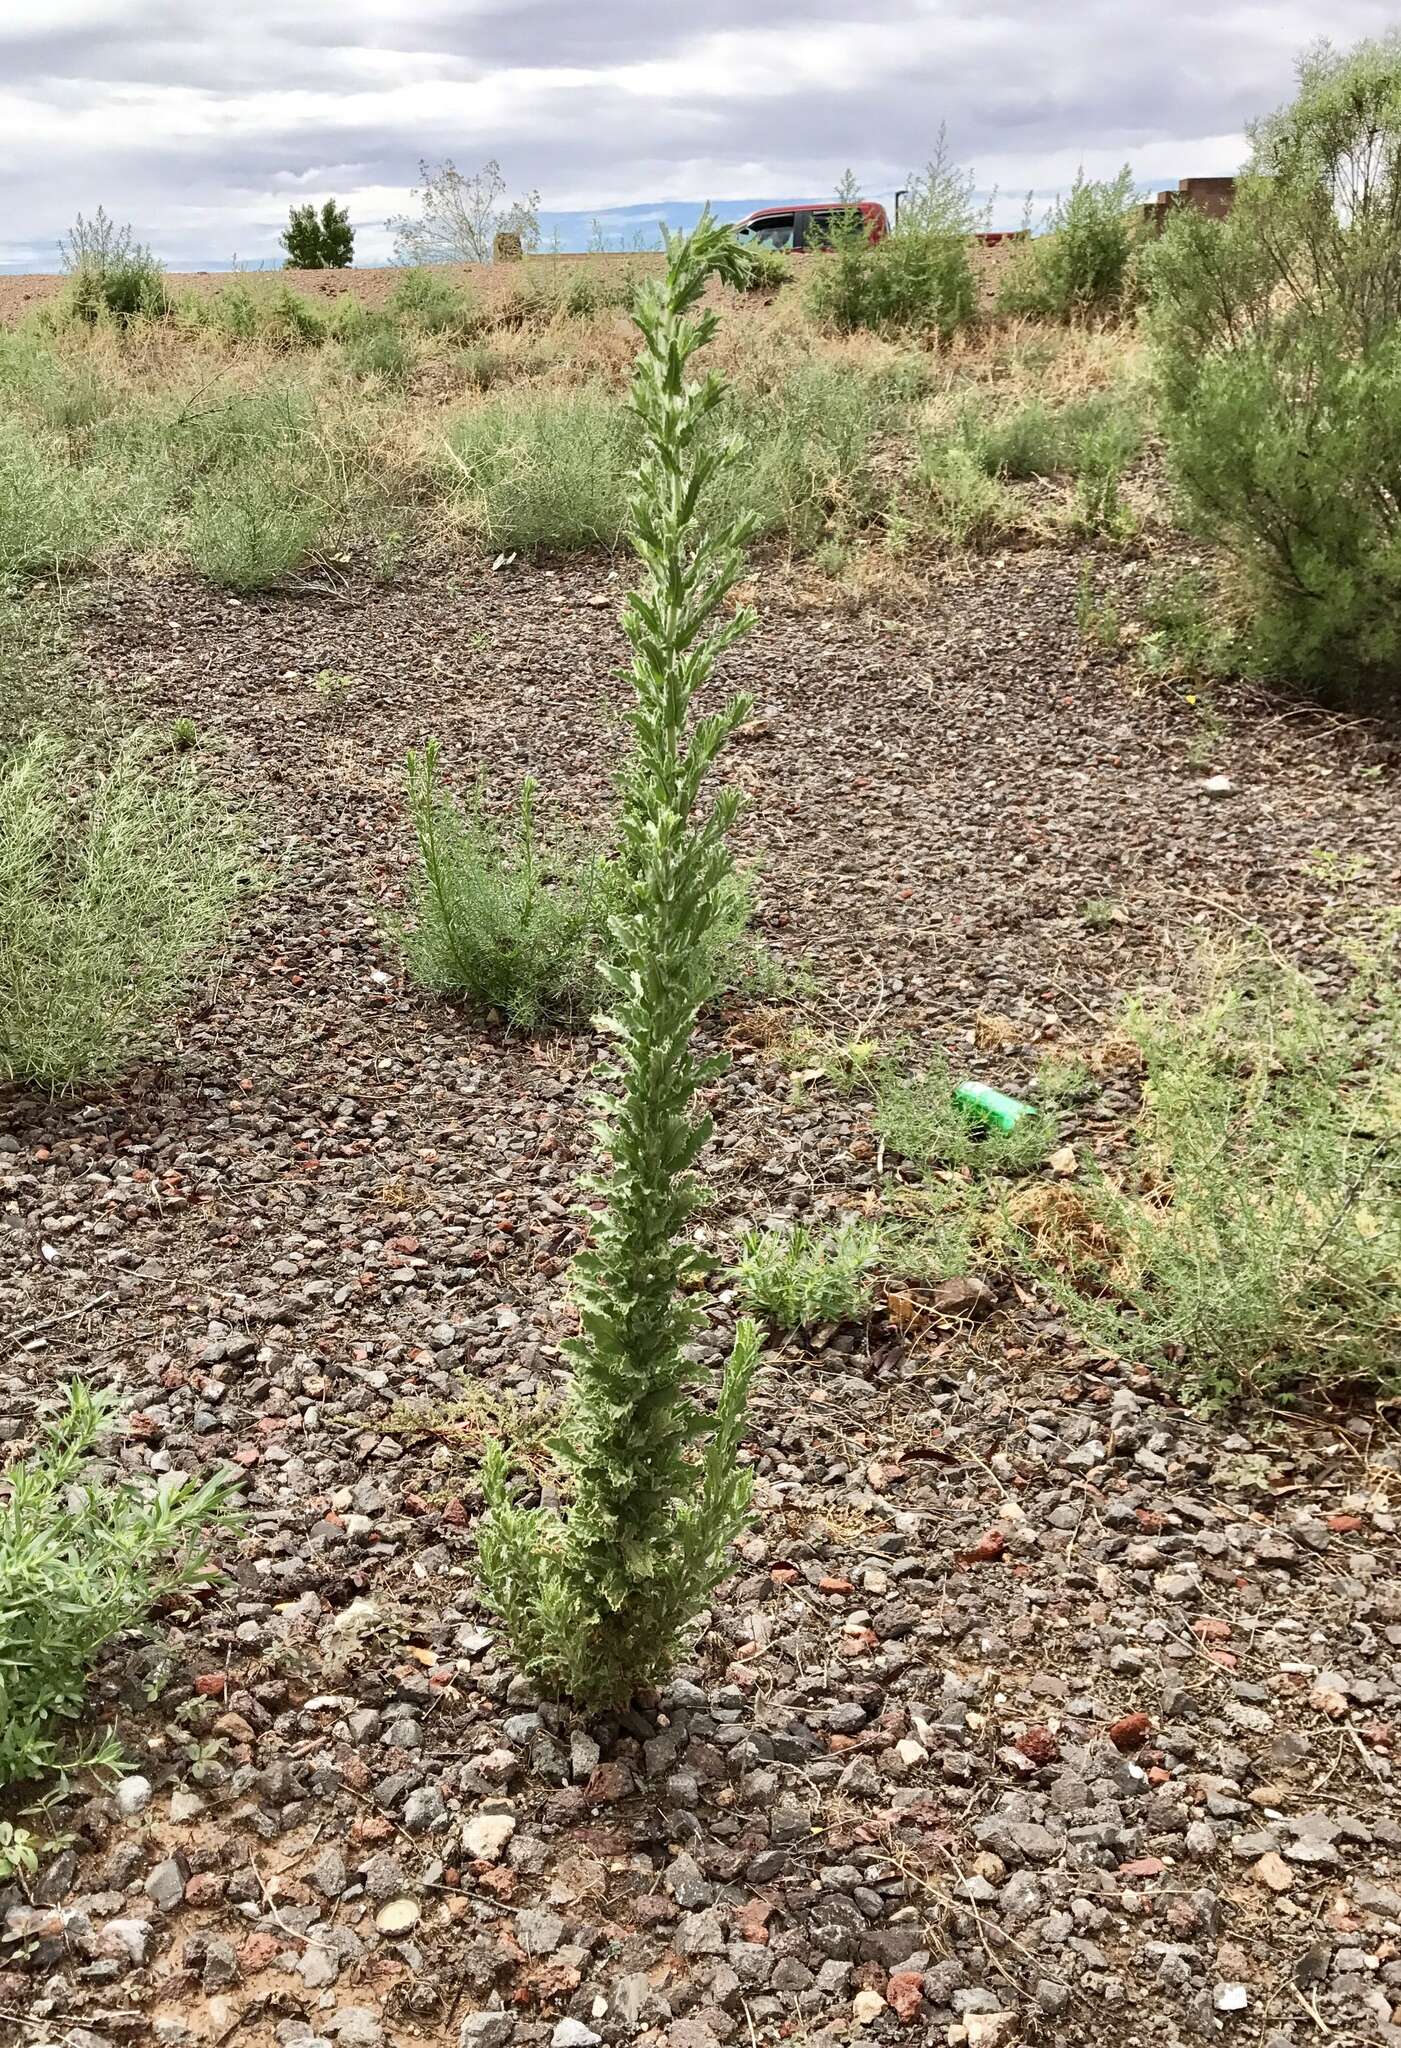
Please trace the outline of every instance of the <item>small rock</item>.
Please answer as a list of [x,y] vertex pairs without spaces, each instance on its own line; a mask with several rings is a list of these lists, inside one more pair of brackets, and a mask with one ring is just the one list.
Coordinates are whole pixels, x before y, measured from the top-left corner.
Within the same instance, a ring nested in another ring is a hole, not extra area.
[[383,2028],[375,2010],[365,2006],[349,2006],[340,2008],[328,2018],[319,2023],[325,2034],[334,2037],[342,2048],[380,2048],[383,2041]]
[[1213,2006],[1218,2012],[1229,2013],[1247,2010],[1249,2002],[1246,1986],[1238,1982],[1230,1982],[1216,1985],[1213,1995]]
[[337,1898],[345,1891],[348,1880],[347,1868],[344,1857],[340,1850],[333,1846],[327,1848],[307,1872],[307,1880],[327,1898]]
[[515,2020],[512,2014],[499,2011],[482,2010],[467,2014],[459,2024],[459,2048],[509,2048],[515,2029]]
[[967,2048],[1008,2048],[1016,2039],[1020,2028],[1016,2011],[1006,2009],[988,2012],[967,2012],[963,2021]]
[[134,1775],[119,1781],[114,1789],[114,1796],[119,1814],[128,1819],[137,1817],[149,1807],[152,1796],[151,1782],[143,1776]]
[[490,1862],[498,1861],[516,1830],[517,1822],[514,1814],[480,1813],[467,1823],[462,1832],[464,1852],[474,1859]]
[[447,1817],[447,1810],[441,1794],[435,1785],[418,1787],[406,1797],[403,1812],[403,1825],[409,1834],[419,1834],[427,1832],[443,1824]]
[[143,1888],[147,1897],[151,1899],[162,1912],[170,1912],[183,1901],[185,1886],[185,1876],[178,1861],[172,1857],[158,1863],[149,1874]]
[[1217,774],[1202,780],[1196,786],[1196,793],[1203,797],[1220,799],[1236,794],[1236,784],[1225,774]]
[[1128,1753],[1142,1746],[1150,1730],[1151,1724],[1150,1718],[1145,1712],[1137,1712],[1124,1717],[1112,1724],[1108,1730],[1109,1739],[1122,1753]]
[[1275,1893],[1284,1893],[1291,1889],[1294,1881],[1292,1872],[1279,1854],[1273,1851],[1267,1851],[1252,1866],[1252,1875]]
[[878,2019],[879,2015],[887,2009],[887,2002],[880,1992],[867,1988],[857,1992],[852,2002],[852,2013],[855,2023],[862,2026],[870,2025]]
[[132,1918],[110,1920],[101,1930],[97,1942],[98,1953],[113,1956],[139,1966],[145,1962],[149,1950],[153,1929],[150,1922]]
[[558,2022],[550,2036],[551,2048],[597,2048],[603,2038],[577,2018],[567,2017]]

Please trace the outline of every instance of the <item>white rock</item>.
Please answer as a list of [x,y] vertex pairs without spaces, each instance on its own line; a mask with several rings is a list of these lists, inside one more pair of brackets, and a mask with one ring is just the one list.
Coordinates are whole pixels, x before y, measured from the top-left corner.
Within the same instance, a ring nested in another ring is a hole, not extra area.
[[471,1858],[492,1862],[499,1860],[516,1829],[517,1823],[514,1815],[502,1813],[480,1813],[467,1823],[462,1836],[464,1850]]
[[144,1776],[134,1775],[119,1781],[113,1791],[118,1811],[125,1818],[134,1818],[146,1810],[152,1798],[152,1785]]

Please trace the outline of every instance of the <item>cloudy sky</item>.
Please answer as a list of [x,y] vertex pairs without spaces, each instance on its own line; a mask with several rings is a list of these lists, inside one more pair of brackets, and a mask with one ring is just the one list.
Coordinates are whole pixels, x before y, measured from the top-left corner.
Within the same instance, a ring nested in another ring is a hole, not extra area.
[[[388,260],[387,216],[403,209],[420,159],[452,156],[463,169],[497,157],[514,190],[534,185],[571,240],[596,213],[621,231],[679,201],[748,202],[825,192],[849,163],[867,194],[885,197],[927,154],[940,123],[982,189],[999,188],[998,224],[1014,224],[1028,190],[1052,195],[1082,161],[1093,174],[1129,162],[1144,185],[1238,167],[1246,119],[1287,97],[1295,55],[1325,21],[1313,0],[884,0],[343,0],[0,0],[0,269],[56,268],[56,240],[77,212],[103,204],[173,267],[274,258],[289,204],[333,193],[351,207],[360,263]],[[1380,31],[1396,18],[1395,0],[1331,0],[1325,24],[1337,43]]]

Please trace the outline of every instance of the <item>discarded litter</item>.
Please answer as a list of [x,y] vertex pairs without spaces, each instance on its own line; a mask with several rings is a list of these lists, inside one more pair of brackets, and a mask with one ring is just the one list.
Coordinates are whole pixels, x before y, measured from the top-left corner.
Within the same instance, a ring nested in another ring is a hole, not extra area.
[[1023,1119],[1038,1114],[1033,1105],[1020,1101],[982,1083],[962,1082],[953,1089],[953,1100],[970,1118],[1010,1133]]

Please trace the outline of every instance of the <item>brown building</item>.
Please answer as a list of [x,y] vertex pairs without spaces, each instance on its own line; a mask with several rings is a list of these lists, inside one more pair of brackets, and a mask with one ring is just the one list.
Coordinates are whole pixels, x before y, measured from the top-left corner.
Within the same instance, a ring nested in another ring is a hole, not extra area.
[[1234,202],[1236,179],[1232,176],[1182,178],[1177,189],[1160,192],[1154,200],[1143,203],[1143,217],[1152,227],[1154,233],[1160,232],[1168,214],[1174,207],[1190,206],[1211,218],[1222,219],[1230,213]]

